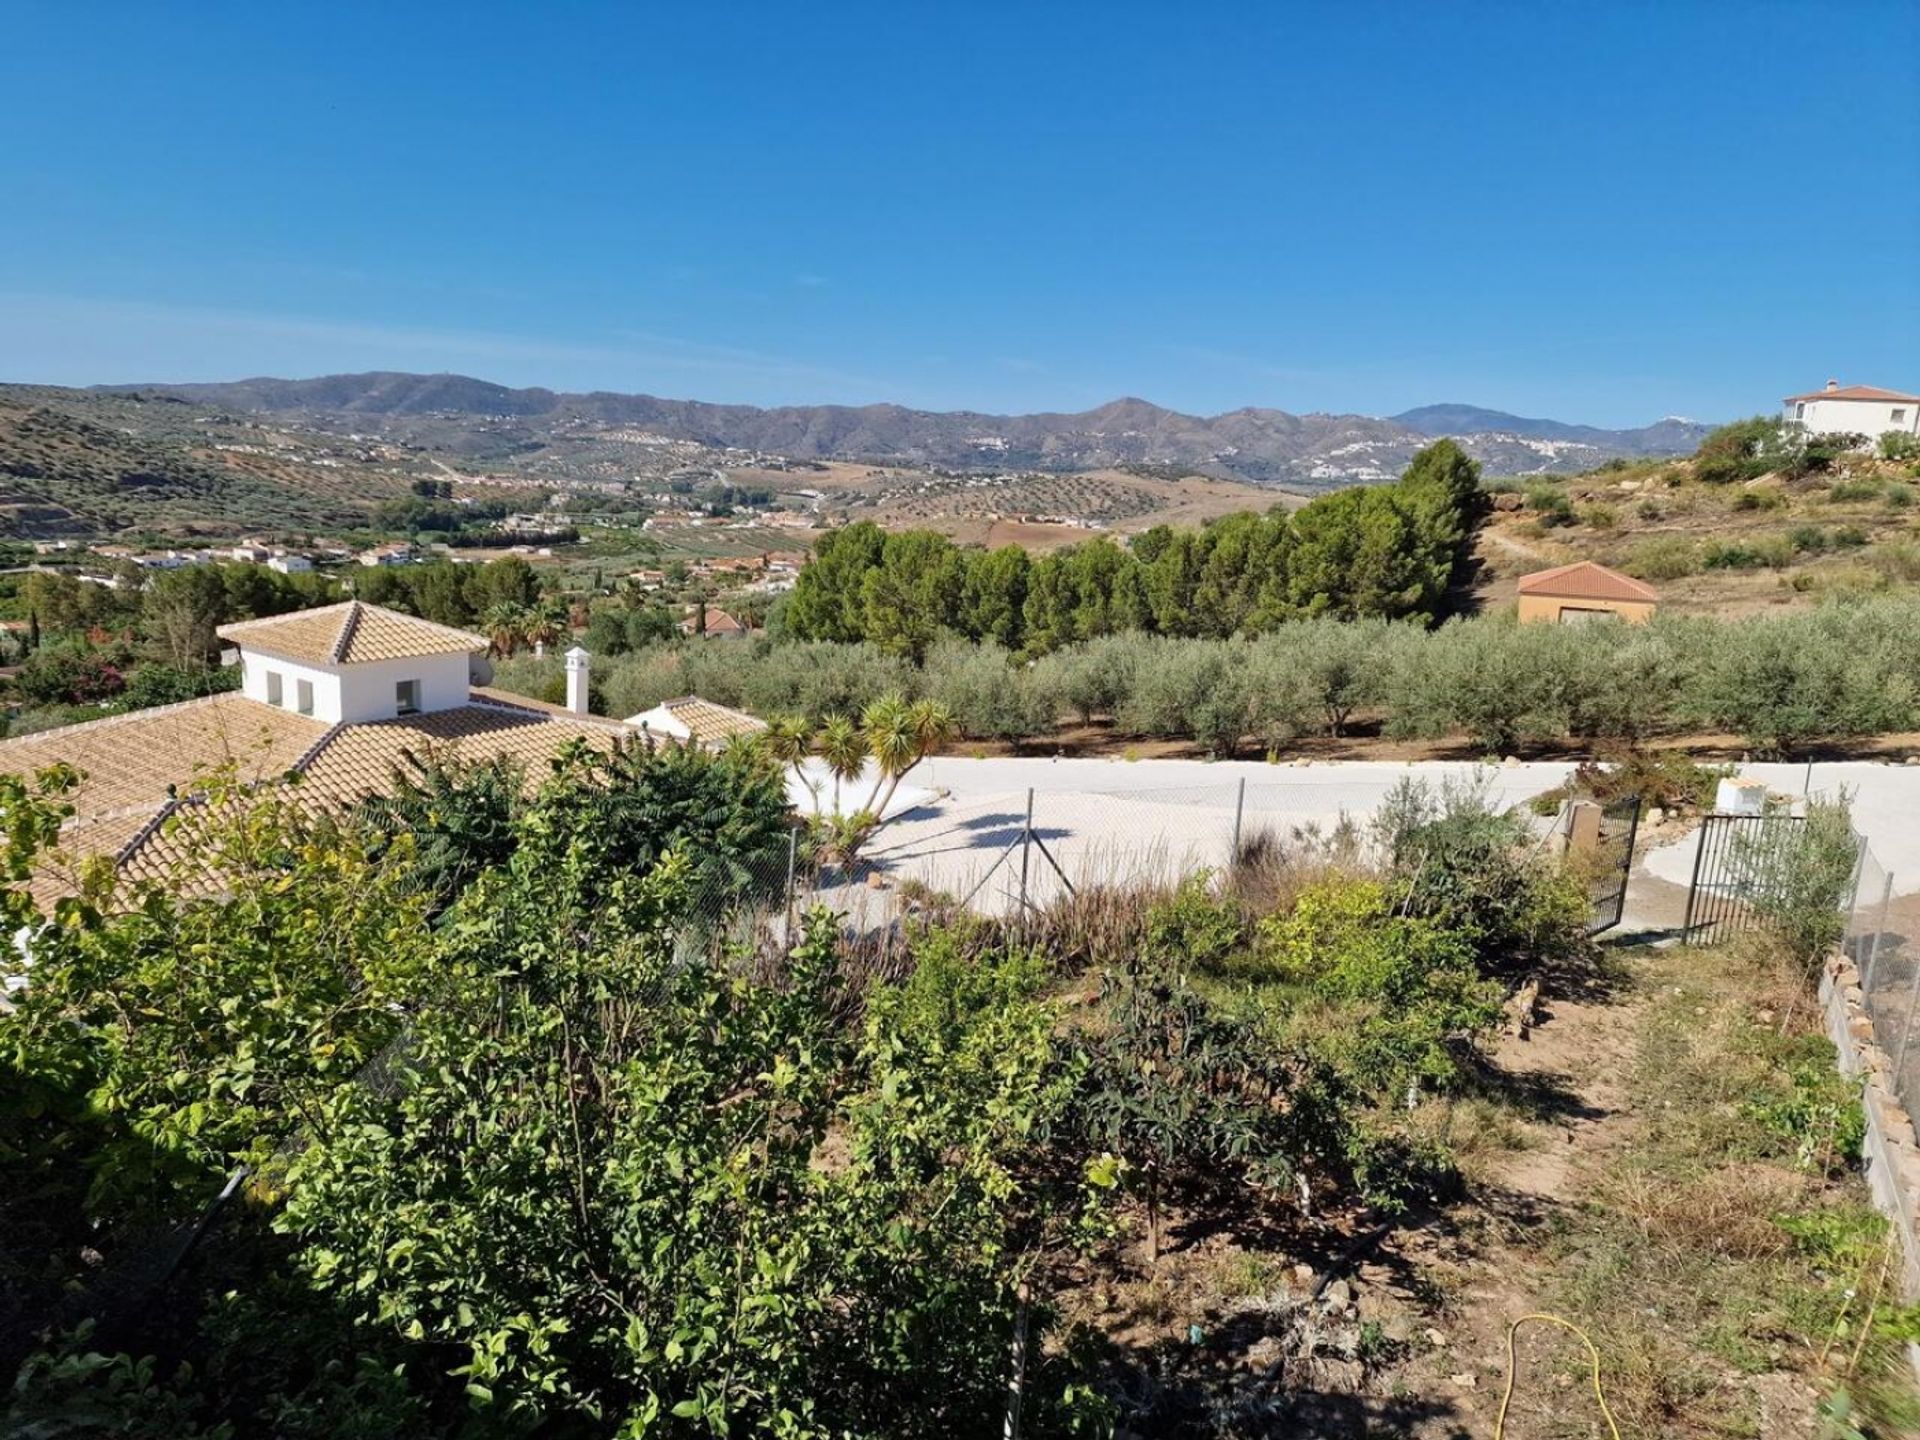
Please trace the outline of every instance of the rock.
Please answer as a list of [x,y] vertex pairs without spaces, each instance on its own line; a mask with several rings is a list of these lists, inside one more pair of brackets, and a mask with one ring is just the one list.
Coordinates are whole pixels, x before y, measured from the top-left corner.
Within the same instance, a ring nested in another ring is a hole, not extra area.
[[1649,809],[1646,815],[1646,823],[1651,826],[1656,826],[1662,823],[1666,817],[1666,811],[1661,807],[1656,806]]
[[1327,1286],[1321,1297],[1321,1305],[1329,1312],[1342,1313],[1352,1305],[1353,1293],[1351,1285],[1345,1279],[1337,1279]]
[[1462,1372],[1449,1377],[1449,1383],[1464,1389],[1477,1389],[1477,1376],[1471,1372]]
[[1310,1265],[1303,1263],[1296,1263],[1293,1267],[1293,1276],[1297,1283],[1304,1287],[1310,1287],[1315,1279],[1315,1272]]
[[1504,492],[1492,496],[1492,508],[1497,512],[1517,512],[1524,509],[1524,497],[1516,492]]
[[1283,1361],[1286,1351],[1285,1343],[1279,1337],[1267,1336],[1255,1342],[1245,1353],[1245,1362],[1249,1369],[1262,1372],[1277,1367]]
[[1423,1333],[1423,1339],[1431,1346],[1435,1348],[1444,1348],[1448,1342],[1446,1336],[1435,1328],[1426,1328]]
[[877,891],[887,888],[887,879],[881,872],[875,871],[869,873],[866,884],[869,889]]
[[1507,755],[1501,760],[1501,765],[1506,768],[1517,768],[1521,763],[1517,756]]

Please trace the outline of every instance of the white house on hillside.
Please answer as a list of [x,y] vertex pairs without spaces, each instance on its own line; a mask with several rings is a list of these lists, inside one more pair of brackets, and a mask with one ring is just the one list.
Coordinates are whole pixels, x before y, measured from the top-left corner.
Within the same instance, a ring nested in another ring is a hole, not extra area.
[[1920,396],[1865,385],[1842,386],[1830,379],[1823,390],[1786,397],[1784,419],[1804,427],[1809,434],[1856,433],[1875,441],[1887,431],[1920,436]]
[[454,708],[468,703],[472,655],[487,648],[484,637],[352,601],[338,605],[222,626],[217,634],[239,647],[243,693],[253,700],[330,724],[367,722]]

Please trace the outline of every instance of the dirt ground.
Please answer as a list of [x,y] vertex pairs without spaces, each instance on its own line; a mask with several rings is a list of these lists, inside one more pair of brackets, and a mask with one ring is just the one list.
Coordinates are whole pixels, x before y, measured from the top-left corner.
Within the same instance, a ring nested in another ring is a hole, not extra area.
[[[1509,1373],[1508,1328],[1523,1316],[1554,1313],[1585,1325],[1599,1353],[1603,1390],[1624,1440],[1785,1440],[1909,1434],[1911,1380],[1891,1340],[1857,1355],[1846,1312],[1884,1262],[1879,1238],[1845,1260],[1809,1261],[1796,1252],[1787,1219],[1866,1215],[1863,1186],[1843,1165],[1818,1173],[1738,1139],[1755,1066],[1773,1065],[1811,1021],[1797,984],[1737,953],[1620,947],[1595,981],[1542,1002],[1533,1028],[1494,1047],[1484,1094],[1454,1103],[1445,1138],[1459,1156],[1465,1194],[1439,1211],[1405,1216],[1383,1231],[1364,1216],[1327,1217],[1313,1234],[1173,1215],[1168,1249],[1156,1267],[1133,1236],[1114,1282],[1078,1296],[1079,1313],[1133,1360],[1131,1391],[1145,1418],[1120,1436],[1288,1436],[1308,1440],[1481,1440],[1494,1436]],[[1580,1340],[1560,1328],[1533,1322],[1518,1330],[1505,1440],[1586,1440],[1607,1435]],[[1872,1401],[1839,1430],[1822,1413],[1823,1400],[1848,1383]]]

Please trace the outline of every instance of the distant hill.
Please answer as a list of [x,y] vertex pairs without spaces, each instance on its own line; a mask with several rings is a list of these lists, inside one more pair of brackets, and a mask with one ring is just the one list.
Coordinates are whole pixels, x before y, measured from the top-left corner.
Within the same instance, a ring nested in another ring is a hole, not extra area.
[[1712,427],[1674,416],[1648,426],[1618,431],[1546,419],[1523,417],[1470,405],[1453,403],[1425,406],[1389,417],[1393,422],[1430,437],[1478,434],[1504,434],[1536,439],[1573,442],[1645,456],[1668,455],[1691,452]]
[[515,389],[464,376],[376,372],[298,380],[263,378],[221,383],[97,387],[106,394],[167,396],[222,410],[290,415],[318,428],[351,430],[477,459],[524,453],[591,426],[625,426],[676,440],[807,460],[849,460],[965,470],[1088,470],[1125,465],[1165,465],[1264,485],[1313,490],[1391,478],[1421,445],[1437,435],[1456,435],[1493,475],[1576,472],[1611,458],[1687,453],[1707,428],[1675,420],[1623,432],[1524,418],[1468,406],[1432,406],[1387,419],[1248,408],[1206,417],[1183,414],[1136,398],[1123,398],[1086,412],[1013,415],[915,410],[899,405],[751,407],[607,392],[572,394],[538,388]]

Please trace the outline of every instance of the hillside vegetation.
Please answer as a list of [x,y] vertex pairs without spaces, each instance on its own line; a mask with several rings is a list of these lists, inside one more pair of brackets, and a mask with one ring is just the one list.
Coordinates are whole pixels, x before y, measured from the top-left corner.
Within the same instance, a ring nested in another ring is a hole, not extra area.
[[1518,576],[1575,559],[1593,559],[1653,583],[1670,612],[1728,615],[1903,588],[1920,580],[1920,456],[1898,442],[1881,451],[1788,443],[1776,421],[1760,419],[1724,428],[1689,460],[1613,466],[1568,481],[1495,482],[1494,508],[1476,546],[1481,566],[1474,593],[1486,609],[1510,603]]

